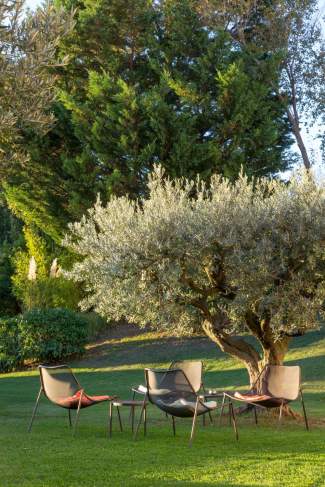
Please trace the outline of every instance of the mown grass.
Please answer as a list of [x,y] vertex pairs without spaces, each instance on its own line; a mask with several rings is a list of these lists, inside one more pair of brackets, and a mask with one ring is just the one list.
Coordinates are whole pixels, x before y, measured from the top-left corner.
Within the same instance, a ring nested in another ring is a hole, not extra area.
[[[325,428],[321,419],[325,417],[325,331],[311,333],[294,341],[286,362],[302,365],[306,404],[309,415],[312,419],[312,430],[306,433],[301,422],[287,421],[277,430],[274,418],[262,418],[257,428],[250,417],[239,417],[240,441],[236,442],[232,431],[228,424],[203,427],[200,420],[193,448],[188,448],[190,421],[177,420],[177,436],[173,437],[170,422],[156,409],[149,407],[148,435],[145,439],[141,432],[137,441],[133,442],[128,422],[128,410],[123,411],[124,432],[120,433],[115,421],[112,439],[107,439],[107,404],[102,404],[82,411],[77,437],[73,439],[69,430],[66,411],[59,409],[43,399],[31,435],[26,432],[39,384],[36,370],[0,376],[0,487],[88,487],[117,486],[237,486],[316,487],[325,486]],[[113,393],[125,398],[130,398],[130,385],[143,382],[143,367],[148,366],[164,367],[173,359],[202,358],[206,366],[205,379],[206,387],[229,388],[246,385],[247,375],[238,363],[220,353],[213,344],[202,338],[185,339],[169,338],[153,333],[146,334],[103,340],[90,349],[85,358],[72,364],[81,383],[89,393]],[[299,411],[298,403],[293,406]]]

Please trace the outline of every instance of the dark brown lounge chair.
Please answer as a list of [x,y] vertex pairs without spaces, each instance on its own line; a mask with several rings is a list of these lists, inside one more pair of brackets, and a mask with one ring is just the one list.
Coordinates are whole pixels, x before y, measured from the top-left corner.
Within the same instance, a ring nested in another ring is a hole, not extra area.
[[[174,361],[170,364],[169,369],[178,369],[183,370],[191,384],[195,392],[199,393],[200,391],[205,392],[205,391],[202,379],[203,369],[203,365],[202,361]],[[146,386],[142,385],[132,387],[133,395],[133,399],[135,399],[135,394],[145,395],[147,391]]]
[[[149,401],[163,411],[172,417],[173,430],[174,436],[176,432],[175,425],[175,417],[185,418],[186,417],[193,417],[190,441],[190,447],[193,440],[197,416],[203,415],[217,409],[217,403],[214,401],[205,402],[204,397],[200,395],[195,391],[183,370],[179,369],[156,370],[150,369],[145,369],[145,373],[147,393],[146,395]],[[238,437],[235,419],[233,414],[233,423],[237,439]],[[140,414],[140,419],[138,425],[139,429],[142,417]]]
[[279,422],[281,422],[283,407],[292,401],[296,400],[300,396],[303,410],[306,429],[309,429],[308,421],[305,407],[301,385],[301,371],[299,366],[289,366],[267,365],[262,371],[256,382],[250,390],[243,393],[237,391],[233,393],[224,393],[224,398],[221,410],[222,414],[226,399],[231,402],[235,400],[254,406],[255,421],[257,424],[257,408],[279,408]]
[[[174,369],[178,369],[183,370],[192,387],[196,393],[202,392],[204,395],[205,390],[202,378],[203,374],[203,361],[195,361],[187,360],[185,361],[174,361],[169,365],[169,370]],[[135,400],[135,394],[146,395],[147,389],[145,385],[140,385],[135,387],[132,387],[133,395],[132,399]],[[208,412],[211,424],[213,421],[211,412]],[[205,420],[205,416],[203,416],[203,420]]]
[[40,365],[39,368],[41,386],[37,398],[28,430],[30,433],[38,407],[40,398],[42,394],[54,404],[68,410],[70,428],[72,426],[71,417],[71,410],[77,410],[73,433],[75,434],[78,422],[80,410],[105,401],[111,401],[115,396],[104,395],[100,396],[89,396],[81,386],[70,368],[66,365],[54,366],[48,366]]

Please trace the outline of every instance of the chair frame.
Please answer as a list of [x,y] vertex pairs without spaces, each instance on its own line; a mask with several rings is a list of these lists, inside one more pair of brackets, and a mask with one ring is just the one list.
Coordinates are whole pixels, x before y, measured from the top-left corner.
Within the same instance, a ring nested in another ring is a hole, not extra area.
[[[193,416],[190,438],[189,445],[191,448],[194,437],[197,419],[199,406],[201,405],[207,410],[201,414],[203,416],[212,411],[204,403],[204,395],[201,395],[193,389],[192,385],[185,373],[182,369],[170,369],[166,369],[166,373],[172,370],[178,371],[182,373],[191,389],[191,391],[196,398],[195,406]],[[150,391],[148,374],[149,370],[154,372],[154,369],[146,368],[144,369],[145,375],[147,391],[145,401],[147,400],[153,404],[158,407],[150,398]],[[237,441],[239,439],[237,425],[233,405],[232,407],[232,403],[229,407],[231,412],[231,416],[234,430]],[[135,435],[136,436],[141,424],[144,408],[143,406],[140,416]],[[172,418],[173,435],[176,436],[176,430],[175,419],[174,415],[170,414]],[[217,405],[215,409],[217,409]]]
[[[178,364],[183,362],[185,363],[196,362],[200,362],[202,367],[201,382],[200,387],[197,392],[199,392],[202,388],[202,390],[205,394],[205,390],[202,378],[204,367],[204,365],[202,361],[197,360],[183,360],[185,361],[179,360],[175,360],[170,363],[170,364],[167,370],[170,370],[176,368],[178,369],[182,367],[174,367],[175,364]],[[132,386],[131,389],[133,393],[132,400],[134,400],[135,396],[135,394],[145,395],[146,393],[139,390],[138,386]]]
[[123,432],[122,419],[121,421],[120,407],[126,406],[130,407],[131,425],[131,430],[133,434],[134,440],[136,439],[138,431],[138,427],[134,433],[135,408],[138,406],[141,407],[140,411],[140,415],[143,415],[144,421],[144,436],[146,436],[147,428],[147,407],[146,396],[143,401],[136,401],[132,400],[130,401],[126,400],[126,401],[117,399],[110,401],[109,412],[109,435],[111,438],[112,434],[113,411],[116,406],[119,423],[120,431]]
[[[68,370],[73,377],[79,387],[78,392],[80,391],[80,395],[78,403],[76,416],[73,427],[73,436],[77,435],[76,434],[77,427],[79,420],[80,412],[84,390],[77,379],[75,375],[70,367],[66,365],[50,366],[39,365],[38,367],[40,375],[40,380],[41,384],[33,410],[31,419],[28,428],[28,433],[30,433],[32,429],[33,424],[39,405],[42,394],[51,402],[53,402],[47,396],[43,378],[42,373],[42,368],[51,369],[64,369]],[[71,408],[63,408],[68,410],[68,414],[69,426],[71,429],[72,425],[71,412]]]
[[[200,393],[198,392],[202,390],[204,396],[206,392],[202,378],[203,376],[204,367],[204,363],[202,361],[198,360],[173,360],[167,370],[178,369],[184,370],[180,367],[175,366],[175,364],[185,363],[198,362],[201,364],[201,381],[199,389],[194,392]],[[139,386],[137,387],[133,386],[131,389],[133,392],[132,400],[134,400],[136,394],[145,395],[146,393],[142,391],[139,390]],[[209,415],[210,423],[213,424],[213,420],[212,416],[211,411],[209,411]],[[205,415],[203,415],[203,425],[205,425]],[[168,413],[166,413],[166,417],[168,417]]]
[[[200,386],[196,392],[198,393],[202,390],[202,395],[206,396],[206,390],[204,386],[203,379],[204,365],[203,361],[195,360],[176,360],[170,363],[169,370],[176,369],[174,368],[183,370],[185,375],[186,375],[185,371],[180,367],[176,365],[179,364],[184,363],[199,362],[201,365],[201,379]],[[208,412],[208,413],[211,425],[212,423],[213,425],[213,420],[211,411]],[[205,415],[202,415],[203,426],[205,426]]]
[[[220,425],[225,404],[227,398],[228,404],[231,405],[233,400],[254,406],[253,407],[254,418],[256,426],[258,423],[258,418],[257,413],[258,409],[265,410],[273,408],[277,408],[274,406],[272,407],[259,404],[256,402],[242,399],[235,397],[231,394],[227,392],[224,392],[220,415],[220,419],[219,423]],[[260,372],[256,380],[249,390],[248,392],[253,392],[257,391],[256,386],[263,377],[270,366],[275,367],[292,367],[290,366],[276,365],[266,364]],[[306,430],[309,431],[309,424],[303,395],[301,382],[299,385],[297,400],[300,395],[300,399],[302,406]],[[275,399],[282,399],[279,408],[278,423],[280,426],[282,418],[283,407],[292,400],[286,400],[282,398],[278,398],[274,396]]]

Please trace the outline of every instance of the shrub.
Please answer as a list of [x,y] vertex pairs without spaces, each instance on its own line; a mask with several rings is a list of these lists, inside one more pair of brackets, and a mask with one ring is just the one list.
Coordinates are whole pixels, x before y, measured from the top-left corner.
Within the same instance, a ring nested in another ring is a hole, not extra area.
[[48,309],[36,309],[26,312],[18,323],[20,339],[23,353],[24,360],[50,361],[57,361],[69,356],[76,354],[80,354],[84,352],[84,346],[87,340],[88,325],[83,316],[67,309],[57,308]]
[[31,281],[26,278],[24,286],[21,290],[20,299],[24,310],[38,309],[61,308],[77,309],[80,298],[80,292],[77,286],[71,281],[61,276],[56,278],[46,277]]
[[112,326],[112,324],[108,325],[108,321],[95,312],[89,312],[87,313],[78,313],[87,321],[88,327],[87,325],[88,340],[94,340],[100,336],[108,327],[108,326]]
[[19,331],[18,325],[19,319],[15,318],[5,318],[0,320],[0,372],[8,372],[15,369],[20,367],[22,364],[22,354],[20,342]]
[[[23,310],[25,311],[37,308],[66,308],[77,310],[79,302],[81,298],[80,286],[76,286],[74,282],[70,281],[61,275],[58,259],[60,264],[66,260],[67,254],[64,258],[62,251],[59,257],[54,259],[55,255],[49,248],[45,238],[41,236],[34,230],[24,226],[25,250],[19,249],[12,258],[12,264],[15,270],[12,280],[13,293],[20,303]],[[31,264],[33,264],[33,270],[31,273]]]

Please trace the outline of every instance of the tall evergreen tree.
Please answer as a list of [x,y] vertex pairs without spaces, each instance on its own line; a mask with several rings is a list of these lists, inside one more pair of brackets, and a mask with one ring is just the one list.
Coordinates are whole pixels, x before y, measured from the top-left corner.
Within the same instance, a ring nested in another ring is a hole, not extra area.
[[16,313],[19,309],[19,306],[12,289],[11,276],[13,272],[13,267],[11,257],[15,248],[22,244],[21,224],[12,214],[7,207],[3,197],[3,193],[0,192],[0,315],[7,315]]
[[58,60],[68,56],[69,63],[57,69],[58,100],[52,109],[57,121],[55,127],[43,138],[31,131],[25,133],[24,143],[29,149],[31,163],[19,173],[13,166],[6,176],[6,190],[11,207],[26,221],[34,224],[59,243],[66,222],[80,217],[100,193],[104,202],[113,194],[131,194],[134,198],[145,191],[147,175],[155,162],[160,162],[171,176],[208,177],[216,171],[234,179],[243,165],[248,174],[269,175],[287,168],[290,161],[284,155],[289,143],[284,106],[274,94],[269,82],[278,83],[277,60],[260,52],[260,64],[251,62],[250,47],[240,48],[231,35],[200,14],[197,0],[138,1],[106,0],[79,1],[64,1],[65,9],[77,8],[75,29],[61,42]]

